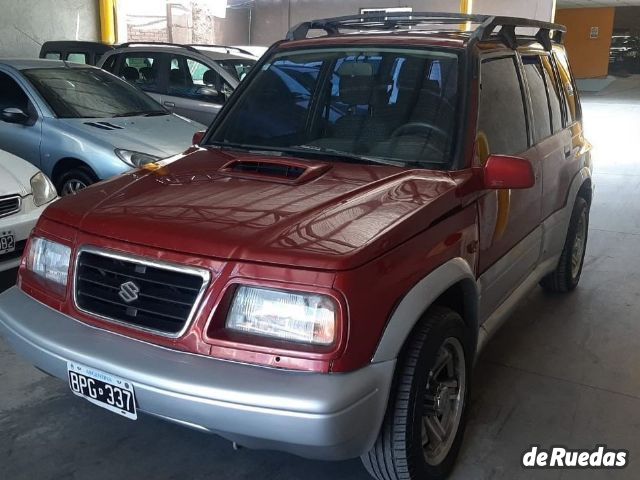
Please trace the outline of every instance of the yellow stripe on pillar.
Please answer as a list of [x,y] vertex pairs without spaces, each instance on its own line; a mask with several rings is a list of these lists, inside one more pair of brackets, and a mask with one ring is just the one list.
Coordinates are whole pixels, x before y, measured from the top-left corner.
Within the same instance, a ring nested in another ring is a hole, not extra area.
[[[460,13],[465,14],[471,14],[472,12],[473,0],[460,0]],[[467,31],[471,31],[471,26],[470,22],[466,22],[463,24],[461,24],[461,30]]]
[[115,22],[115,0],[99,0],[99,8],[101,32],[101,41],[106,44],[113,45],[116,41],[116,37],[115,33],[116,29]]

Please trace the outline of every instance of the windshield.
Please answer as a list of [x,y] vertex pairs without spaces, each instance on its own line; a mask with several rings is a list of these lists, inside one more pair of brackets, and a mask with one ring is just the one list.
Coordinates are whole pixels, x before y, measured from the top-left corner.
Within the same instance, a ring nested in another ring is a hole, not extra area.
[[209,138],[209,143],[224,146],[302,152],[320,152],[335,155],[342,153],[351,158],[357,157],[376,163],[444,168],[451,161],[458,96],[458,58],[457,54],[424,50],[388,48],[384,49],[363,48],[348,50],[335,48],[278,54],[265,64]]
[[47,68],[45,69],[31,69],[23,71],[25,75],[44,98],[59,118],[110,118],[120,116],[151,115],[163,115],[169,113],[152,99],[126,82],[102,70],[91,68]]
[[249,71],[255,64],[256,62],[252,60],[245,60],[236,59],[232,60],[219,60],[218,62],[226,71],[232,75],[238,80],[243,80]]

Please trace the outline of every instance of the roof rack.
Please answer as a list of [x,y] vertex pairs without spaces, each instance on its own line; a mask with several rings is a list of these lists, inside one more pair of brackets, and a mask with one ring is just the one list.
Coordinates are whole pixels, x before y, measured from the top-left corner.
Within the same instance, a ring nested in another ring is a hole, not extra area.
[[301,23],[291,28],[286,36],[286,40],[300,40],[306,38],[309,30],[324,30],[328,36],[340,35],[340,30],[381,32],[388,31],[435,31],[430,26],[438,25],[474,23],[479,25],[471,32],[471,39],[488,40],[494,35],[496,28],[501,27],[496,36],[511,48],[517,48],[517,37],[524,37],[515,33],[517,27],[536,28],[537,32],[534,36],[547,50],[551,50],[552,42],[563,43],[566,29],[563,25],[540,21],[514,17],[432,12],[370,12],[357,15],[346,16],[314,20]]
[[248,55],[255,56],[248,51],[244,49],[232,46],[212,44],[189,44],[189,46],[196,47],[202,47],[200,48],[206,47],[224,49],[229,53],[236,52]]
[[138,41],[128,42],[119,45],[118,48],[125,48],[133,46],[142,45],[142,46],[146,45],[155,46],[170,46],[182,48],[186,49],[195,53],[199,53],[193,46],[173,43],[167,42],[160,42]]

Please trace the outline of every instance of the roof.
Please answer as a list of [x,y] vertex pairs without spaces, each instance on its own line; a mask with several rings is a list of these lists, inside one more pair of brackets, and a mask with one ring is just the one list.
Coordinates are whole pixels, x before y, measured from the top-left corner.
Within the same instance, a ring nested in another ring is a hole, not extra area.
[[9,58],[7,59],[0,59],[0,64],[9,66],[18,70],[23,70],[35,68],[97,68],[90,65],[62,61],[60,60],[38,59],[19,59]]
[[120,51],[126,49],[131,49],[153,51],[168,51],[185,50],[204,55],[214,60],[257,60],[257,57],[236,47],[231,47],[220,45],[183,44],[179,44],[164,42],[129,42],[118,46],[116,50]]

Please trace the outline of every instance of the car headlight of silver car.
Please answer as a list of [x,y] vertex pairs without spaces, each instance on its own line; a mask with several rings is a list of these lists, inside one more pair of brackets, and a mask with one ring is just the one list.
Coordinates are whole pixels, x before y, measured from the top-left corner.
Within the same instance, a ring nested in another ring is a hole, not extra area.
[[231,307],[226,320],[226,328],[250,334],[281,339],[287,341],[326,346],[332,344],[335,340],[337,309],[336,302],[329,296],[317,294],[295,292],[240,286],[236,291]]
[[35,236],[30,239],[28,252],[26,258],[26,268],[34,274],[50,284],[57,289],[63,289],[67,286],[69,268],[71,253],[71,248],[57,242],[40,237]]
[[155,156],[139,152],[122,149],[116,149],[115,152],[118,157],[124,162],[129,165],[135,167],[140,167],[144,165],[158,161],[161,158]]
[[30,179],[30,181],[34,204],[39,207],[48,203],[57,198],[56,188],[46,175],[41,172],[39,172]]

